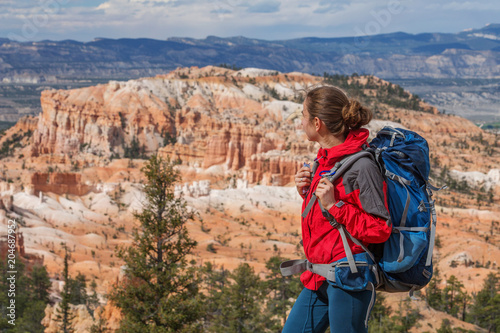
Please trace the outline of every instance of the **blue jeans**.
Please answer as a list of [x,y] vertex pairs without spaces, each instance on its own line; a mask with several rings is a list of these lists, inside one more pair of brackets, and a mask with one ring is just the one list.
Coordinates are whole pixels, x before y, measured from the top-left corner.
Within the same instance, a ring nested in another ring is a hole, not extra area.
[[287,319],[282,333],[324,333],[330,324],[331,333],[348,333],[346,332],[360,333],[367,332],[367,327],[365,327],[365,320],[372,294],[370,290],[355,292],[349,292],[333,286],[325,281],[321,287],[316,291],[314,291],[304,288],[295,303]]

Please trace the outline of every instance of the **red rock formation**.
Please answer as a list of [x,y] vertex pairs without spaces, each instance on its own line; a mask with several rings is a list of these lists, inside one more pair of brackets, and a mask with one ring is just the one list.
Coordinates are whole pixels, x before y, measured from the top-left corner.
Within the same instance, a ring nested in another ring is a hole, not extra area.
[[39,256],[34,254],[25,252],[24,237],[22,232],[16,232],[12,234],[14,238],[10,238],[11,240],[14,239],[15,248],[13,249],[9,246],[9,239],[8,235],[0,235],[0,257],[2,260],[6,260],[13,250],[15,255],[19,256],[20,260],[25,264],[25,272],[31,272],[33,265],[43,265],[44,260],[44,256]]
[[[265,182],[285,184],[291,180],[296,167],[283,167],[290,162],[284,157],[286,149],[299,159],[312,159],[318,148],[310,143],[296,130],[300,127],[295,119],[300,116],[300,104],[289,101],[297,99],[296,90],[322,82],[322,78],[299,73],[279,74],[256,70],[246,72],[251,76],[227,69],[208,66],[204,68],[180,68],[166,75],[126,82],[112,82],[106,85],[66,91],[44,91],[41,98],[43,111],[33,136],[31,148],[37,162],[66,163],[77,160],[80,166],[103,163],[99,157],[123,156],[126,147],[130,147],[134,139],[148,153],[157,152],[161,155],[168,155],[176,160],[206,168],[216,165],[224,165],[227,170],[246,170],[250,183]],[[485,142],[493,143],[493,139],[472,123],[462,118],[437,114],[434,107],[420,103],[429,112],[419,112],[392,108],[379,102],[380,115],[385,119],[397,122],[410,129],[417,131],[428,139],[433,153],[450,168],[468,170],[468,164],[484,164],[483,172],[489,171],[486,166],[496,164],[489,156],[482,160],[472,160],[462,154],[450,154],[437,144],[447,141],[449,136],[460,137],[460,140],[470,141],[469,137],[484,134]],[[389,82],[373,77],[360,76],[348,79],[364,84],[370,79],[373,84],[384,86]],[[378,89],[371,88],[364,91],[377,98]],[[282,151],[269,157],[259,155],[274,150]],[[166,134],[178,142],[172,145]],[[24,122],[33,126],[33,120]],[[275,100],[276,95],[284,100]]]
[[50,192],[61,195],[64,194],[71,194],[81,196],[87,194],[92,188],[92,187],[81,183],[81,174],[75,173],[34,173],[31,177],[31,184],[33,188],[35,196],[40,192]]
[[84,152],[108,156],[114,153],[123,153],[125,144],[130,146],[133,139],[137,139],[150,152],[156,150],[162,142],[161,133],[172,131],[172,122],[166,103],[139,85],[115,82],[107,85],[65,91],[61,90],[57,91],[53,90],[42,92],[41,101],[43,111],[33,138],[32,155],[36,156],[47,154],[68,154],[73,155]]

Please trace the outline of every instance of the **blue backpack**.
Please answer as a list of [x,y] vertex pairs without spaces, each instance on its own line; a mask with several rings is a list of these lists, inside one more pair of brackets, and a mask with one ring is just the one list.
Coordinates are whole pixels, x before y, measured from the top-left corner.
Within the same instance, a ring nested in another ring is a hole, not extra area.
[[436,212],[434,203],[432,199],[433,191],[437,191],[446,187],[436,188],[429,183],[430,164],[429,159],[429,148],[426,140],[416,133],[408,130],[384,127],[370,143],[369,151],[373,153],[376,161],[386,179],[389,210],[394,231],[384,244],[382,257],[378,260],[380,283],[377,289],[384,290],[390,292],[409,291],[410,295],[427,285],[433,274],[432,257],[436,232]]
[[[369,249],[349,234],[343,225],[339,224],[319,203],[324,216],[329,220],[331,225],[338,229],[343,240],[346,257],[332,264],[316,264],[303,260],[293,260],[282,263],[281,268],[282,274],[286,276],[308,270],[325,277],[332,283],[349,290],[374,289],[390,292],[409,292],[411,297],[414,291],[423,288],[430,281],[433,272],[432,255],[436,232],[436,212],[431,192],[447,187],[437,188],[429,183],[430,164],[429,159],[429,148],[426,140],[414,132],[398,128],[384,127],[364,150],[349,156],[336,164],[328,174],[328,179],[333,182],[359,158],[371,158],[375,160],[386,180],[388,203],[392,224],[392,233],[387,241],[380,246],[376,244]],[[347,243],[347,238],[365,249],[366,253],[353,255]],[[302,216],[306,216],[317,198],[313,195]],[[313,166],[313,176],[315,171]]]

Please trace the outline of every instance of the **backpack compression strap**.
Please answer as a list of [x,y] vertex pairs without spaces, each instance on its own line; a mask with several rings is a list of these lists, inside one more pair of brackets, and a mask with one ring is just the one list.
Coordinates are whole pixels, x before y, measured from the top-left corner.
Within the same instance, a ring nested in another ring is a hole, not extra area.
[[[437,220],[435,205],[435,201],[434,200],[430,200],[430,207],[432,219],[431,225],[430,242],[426,262],[426,266],[430,266],[432,259],[433,249],[435,245],[436,228]],[[448,187],[445,185],[440,188],[438,188],[427,182],[427,190],[431,199],[433,194],[432,191],[439,191]]]

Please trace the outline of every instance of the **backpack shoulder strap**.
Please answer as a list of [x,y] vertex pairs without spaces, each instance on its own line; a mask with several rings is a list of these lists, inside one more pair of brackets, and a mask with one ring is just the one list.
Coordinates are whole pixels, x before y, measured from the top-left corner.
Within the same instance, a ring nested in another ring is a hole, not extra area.
[[[358,152],[350,155],[335,164],[333,168],[327,173],[323,176],[333,183],[337,179],[359,159],[363,157],[367,157],[374,158],[371,152],[364,150]],[[302,214],[302,217],[305,218],[308,214],[317,199],[317,198],[314,192],[309,202]],[[313,168],[312,177],[316,171],[317,167],[316,161]]]

